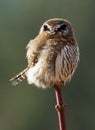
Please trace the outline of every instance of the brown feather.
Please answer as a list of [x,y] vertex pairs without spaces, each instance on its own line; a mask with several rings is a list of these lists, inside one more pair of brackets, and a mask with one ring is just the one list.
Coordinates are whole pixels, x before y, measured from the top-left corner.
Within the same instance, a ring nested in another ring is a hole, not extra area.
[[29,68],[28,67],[26,68],[17,75],[10,79],[11,83],[15,86],[16,85],[24,79],[26,78],[26,75],[27,71]]

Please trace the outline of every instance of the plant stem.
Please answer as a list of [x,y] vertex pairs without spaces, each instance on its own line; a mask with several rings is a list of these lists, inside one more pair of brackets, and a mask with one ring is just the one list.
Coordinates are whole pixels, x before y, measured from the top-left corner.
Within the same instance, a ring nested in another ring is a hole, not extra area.
[[67,130],[66,125],[65,113],[65,109],[66,105],[64,103],[62,96],[62,87],[60,86],[55,86],[55,90],[56,98],[57,105],[55,107],[57,111],[58,115],[59,124],[60,130]]

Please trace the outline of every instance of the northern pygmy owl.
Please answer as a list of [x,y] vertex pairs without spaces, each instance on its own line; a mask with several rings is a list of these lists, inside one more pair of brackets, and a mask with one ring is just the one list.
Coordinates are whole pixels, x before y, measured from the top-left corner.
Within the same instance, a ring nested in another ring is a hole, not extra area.
[[10,79],[14,85],[18,84],[21,81],[26,78],[27,78],[29,84],[34,84],[39,87],[45,88],[50,87],[52,87],[56,85],[63,86],[66,82],[70,80],[76,69],[78,64],[79,58],[79,48],[76,40],[74,34],[72,27],[70,22],[64,19],[56,18],[48,20],[42,25],[42,26],[38,34],[35,39],[31,40],[30,41],[27,46],[27,51],[26,55],[28,63],[28,66],[20,73],[16,76]]

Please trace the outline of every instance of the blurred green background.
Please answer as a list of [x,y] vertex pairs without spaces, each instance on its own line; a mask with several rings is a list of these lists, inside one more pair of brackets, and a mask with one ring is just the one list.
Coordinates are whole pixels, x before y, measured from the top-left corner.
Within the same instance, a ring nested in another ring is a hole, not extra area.
[[65,102],[67,105],[66,115],[67,123],[68,130],[95,130],[95,57],[95,0],[88,0],[84,1],[76,0],[0,0],[0,130],[40,130],[38,129],[45,130],[59,130],[57,115],[56,110],[55,112],[54,105],[56,104],[55,97],[54,89],[49,89],[43,90],[38,88],[34,86],[29,86],[26,80],[15,87],[10,84],[9,79],[16,74],[26,67],[27,63],[26,64],[25,54],[26,52],[25,48],[29,40],[34,38],[38,33],[40,27],[42,23],[46,20],[50,18],[59,17],[67,19],[71,22],[75,30],[76,38],[79,43],[81,57],[80,62],[78,69],[71,82],[64,87],[63,90]]

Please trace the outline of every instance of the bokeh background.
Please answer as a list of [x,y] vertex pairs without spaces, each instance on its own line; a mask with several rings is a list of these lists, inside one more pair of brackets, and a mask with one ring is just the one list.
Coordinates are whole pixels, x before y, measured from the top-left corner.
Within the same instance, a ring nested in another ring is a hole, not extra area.
[[16,74],[26,67],[27,63],[26,64],[25,54],[26,52],[25,47],[30,39],[33,39],[38,33],[40,27],[42,23],[46,20],[50,18],[59,17],[67,19],[71,22],[74,28],[77,40],[79,44],[80,50],[80,63],[78,69],[71,82],[64,87],[63,91],[65,102],[67,105],[66,115],[67,123],[68,130],[95,130],[95,0],[88,0],[84,1],[76,0],[0,0],[0,130],[40,130],[38,129],[47,130],[58,130],[59,128],[58,123],[57,114],[54,108],[55,103],[56,105],[54,89],[49,89],[43,90],[38,88],[34,86],[29,86],[26,81],[21,83],[15,87],[10,84],[9,79]]

